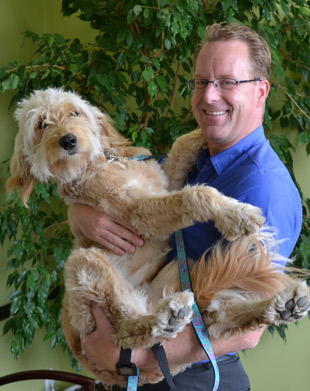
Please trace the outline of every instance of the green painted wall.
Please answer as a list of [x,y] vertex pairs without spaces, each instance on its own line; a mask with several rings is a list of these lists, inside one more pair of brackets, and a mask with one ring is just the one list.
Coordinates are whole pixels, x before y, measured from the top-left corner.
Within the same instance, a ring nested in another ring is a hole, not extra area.
[[[284,343],[277,334],[272,337],[267,331],[258,346],[252,350],[240,355],[251,379],[252,391],[308,391],[310,387],[310,323],[308,319],[304,319],[297,325],[291,325],[287,333],[288,342]],[[40,33],[46,32],[51,33],[57,32],[69,38],[78,37],[82,40],[91,42],[94,37],[94,33],[87,24],[76,18],[65,18],[61,15],[60,8],[61,0],[0,0],[0,67],[6,65],[9,61],[19,59],[26,59],[33,54],[33,49],[27,41],[23,46],[23,38],[22,33],[27,29]],[[60,349],[51,350],[48,342],[42,342],[43,334],[39,333],[32,348],[29,349],[15,361],[9,351],[10,341],[10,335],[0,336],[0,376],[18,371],[40,369],[71,370],[67,360]],[[12,112],[8,111],[9,97],[0,97],[0,161],[8,159],[12,153],[16,127],[12,118]],[[307,173],[309,162],[304,148],[298,148],[295,157],[295,167],[297,179],[302,185],[305,195],[310,196],[310,183]],[[8,294],[6,287],[6,250],[0,248],[0,305],[5,305]],[[44,390],[44,381],[23,382],[23,391],[39,391]],[[0,170],[0,203],[5,198],[5,188],[4,184],[8,174]],[[21,389],[21,384],[16,383],[2,388],[6,391],[16,391]],[[291,140],[296,140],[296,133],[292,132],[290,136]],[[4,321],[0,326],[2,330]]]

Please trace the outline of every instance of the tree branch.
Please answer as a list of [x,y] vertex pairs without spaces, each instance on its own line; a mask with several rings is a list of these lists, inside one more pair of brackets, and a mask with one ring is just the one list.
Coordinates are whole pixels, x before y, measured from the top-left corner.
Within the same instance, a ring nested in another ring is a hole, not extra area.
[[307,114],[299,105],[294,99],[288,92],[286,88],[280,85],[279,86],[280,88],[295,105],[300,111],[303,114],[310,120],[310,115]]
[[178,61],[177,69],[175,74],[174,85],[172,95],[170,102],[170,104],[167,110],[166,117],[168,118],[171,116],[170,111],[173,107],[175,103],[176,96],[178,91],[179,81],[178,76],[180,72],[181,68],[181,63],[182,62]]

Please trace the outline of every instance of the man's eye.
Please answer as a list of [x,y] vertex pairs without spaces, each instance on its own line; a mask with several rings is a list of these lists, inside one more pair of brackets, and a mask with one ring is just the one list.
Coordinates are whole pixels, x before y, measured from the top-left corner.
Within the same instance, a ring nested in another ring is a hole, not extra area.
[[206,80],[200,79],[202,80],[195,80],[195,88],[200,89],[206,89],[204,88],[208,85],[208,81]]
[[236,83],[232,80],[221,80],[219,83],[222,85],[230,86],[235,84]]

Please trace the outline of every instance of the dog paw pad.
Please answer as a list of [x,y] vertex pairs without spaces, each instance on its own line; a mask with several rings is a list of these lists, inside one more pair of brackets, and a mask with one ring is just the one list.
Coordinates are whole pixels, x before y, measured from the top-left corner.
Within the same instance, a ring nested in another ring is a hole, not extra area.
[[273,323],[277,324],[286,323],[290,323],[302,318],[306,315],[310,307],[310,289],[305,281],[296,281],[295,283],[287,285],[285,289],[278,294],[274,299],[272,304],[273,310],[271,309],[271,319]]
[[299,308],[303,308],[306,304],[307,302],[307,298],[308,297],[304,296],[297,300],[297,303],[296,303]]
[[173,337],[172,334],[183,330],[186,325],[190,323],[191,317],[191,308],[193,304],[193,294],[188,292],[178,292],[173,296],[167,297],[160,302],[157,308],[156,314],[156,321],[153,327],[153,336],[169,337]]
[[171,328],[165,328],[165,331],[170,332],[176,332],[180,327],[180,325],[185,318],[189,316],[190,312],[190,308],[188,305],[186,308],[182,308],[178,311],[177,316],[171,316],[168,321],[169,326],[174,326]]
[[169,333],[173,333],[179,330],[180,326],[181,325],[174,325],[176,326],[172,328],[168,328],[168,329],[166,328],[163,330]]
[[185,315],[185,309],[183,308],[181,309],[180,309],[178,313],[178,317],[181,319],[184,319]]
[[291,311],[294,309],[295,304],[293,299],[290,299],[290,300],[286,302],[285,306],[286,310]]
[[290,319],[292,315],[292,312],[290,311],[279,311],[280,316],[282,320],[286,321]]
[[177,319],[175,317],[171,317],[168,322],[170,326],[175,326],[177,323]]
[[188,317],[191,311],[191,310],[190,306],[185,307],[187,308],[181,308],[179,312],[178,313],[178,317],[181,319],[185,319],[183,318]]

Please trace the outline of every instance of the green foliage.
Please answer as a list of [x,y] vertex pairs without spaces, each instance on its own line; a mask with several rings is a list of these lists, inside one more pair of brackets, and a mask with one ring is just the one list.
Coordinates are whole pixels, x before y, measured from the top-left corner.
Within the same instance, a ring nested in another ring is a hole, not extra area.
[[[0,216],[0,242],[2,246],[6,239],[9,243],[8,254],[8,266],[9,273],[7,285],[12,292],[7,299],[11,303],[10,312],[11,316],[4,326],[3,333],[12,332],[15,338],[11,344],[11,350],[15,358],[19,353],[24,351],[27,345],[31,346],[34,337],[37,330],[45,328],[46,332],[45,339],[51,339],[51,346],[53,347],[59,344],[65,349],[66,345],[62,334],[60,322],[60,311],[63,294],[63,269],[65,260],[70,253],[72,238],[65,220],[65,216],[56,191],[56,186],[37,184],[34,192],[29,201],[29,208],[25,208],[20,199],[14,192],[9,196],[3,206]],[[48,300],[52,296],[56,297],[52,300]]]
[[[37,51],[35,56],[27,65],[17,60],[0,70],[0,85],[2,93],[13,92],[11,106],[33,90],[52,86],[75,90],[85,98],[112,116],[120,130],[137,145],[143,145],[151,149],[154,153],[165,152],[177,136],[196,127],[192,114],[190,94],[185,85],[193,68],[193,60],[197,43],[203,39],[206,25],[222,21],[242,23],[251,27],[267,40],[272,52],[271,95],[265,117],[265,126],[271,130],[275,121],[283,128],[299,129],[299,145],[305,144],[308,155],[310,150],[310,2],[303,0],[288,1],[278,0],[225,0],[221,1],[181,0],[62,0],[62,13],[69,17],[77,16],[98,32],[94,43],[84,44],[78,39],[67,39],[59,34],[39,34],[29,31],[25,31],[25,39],[31,40]],[[1,244],[6,240],[12,241],[8,253],[10,274],[8,284],[13,288],[11,314],[4,331],[12,331],[15,337],[11,347],[15,356],[32,342],[36,330],[45,327],[53,346],[64,343],[60,331],[59,314],[61,295],[55,300],[46,300],[50,293],[57,285],[62,286],[61,275],[64,261],[69,252],[70,236],[62,224],[63,216],[41,207],[41,202],[50,200],[54,190],[49,186],[39,186],[31,201],[29,209],[24,209],[16,195],[11,196],[1,210]],[[304,222],[302,234],[295,250],[298,264],[305,268],[310,268],[310,200],[304,200]],[[294,177],[292,146],[284,136],[272,136],[272,144]]]

